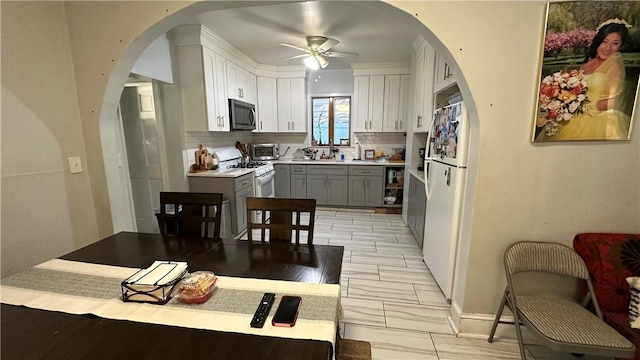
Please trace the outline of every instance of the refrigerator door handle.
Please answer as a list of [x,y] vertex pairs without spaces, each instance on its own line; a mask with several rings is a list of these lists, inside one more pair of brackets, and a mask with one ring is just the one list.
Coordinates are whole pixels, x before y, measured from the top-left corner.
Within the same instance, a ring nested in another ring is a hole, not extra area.
[[425,189],[426,199],[428,200],[430,199],[429,176],[429,165],[433,160],[434,159],[430,157],[426,157],[424,160],[425,184]]
[[[430,198],[429,179],[429,164],[435,159],[429,156],[424,158],[425,185],[425,191],[427,200],[431,199]],[[433,130],[434,132],[433,127],[435,123],[435,114],[431,118],[430,124],[428,128],[428,135],[426,147],[425,152],[428,152],[429,155],[431,155],[431,139],[433,138],[432,134]]]

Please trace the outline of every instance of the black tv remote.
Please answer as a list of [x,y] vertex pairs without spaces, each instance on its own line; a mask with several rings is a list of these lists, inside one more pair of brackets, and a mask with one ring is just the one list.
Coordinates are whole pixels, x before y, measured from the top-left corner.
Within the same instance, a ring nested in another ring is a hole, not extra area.
[[264,294],[257,308],[251,321],[250,326],[254,328],[262,328],[269,314],[271,308],[275,300],[275,293],[264,293]]

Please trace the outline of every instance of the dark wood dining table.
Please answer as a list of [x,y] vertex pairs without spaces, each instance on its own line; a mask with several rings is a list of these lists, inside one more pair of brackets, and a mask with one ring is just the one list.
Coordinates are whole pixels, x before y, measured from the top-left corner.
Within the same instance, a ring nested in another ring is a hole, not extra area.
[[[1,343],[0,354],[2,359],[169,359],[331,359],[334,351],[332,344],[326,341],[272,337],[108,319],[90,315],[77,315],[4,304],[1,304]],[[146,268],[156,260],[187,261],[191,271],[208,270],[222,276],[268,279],[327,284],[339,284],[343,254],[343,246],[247,243],[243,240],[166,237],[156,234],[121,232],[60,257],[60,259],[127,267]]]

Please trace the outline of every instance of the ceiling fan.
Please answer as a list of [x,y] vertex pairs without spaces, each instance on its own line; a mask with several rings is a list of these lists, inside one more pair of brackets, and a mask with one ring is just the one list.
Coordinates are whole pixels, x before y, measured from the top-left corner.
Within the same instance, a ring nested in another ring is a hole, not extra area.
[[358,53],[340,52],[331,51],[329,50],[340,42],[337,39],[324,37],[325,36],[308,36],[306,39],[307,43],[307,47],[305,48],[285,43],[280,43],[280,45],[296,49],[304,52],[304,54],[296,55],[282,60],[288,60],[305,57],[304,62],[311,70],[317,70],[320,68],[324,69],[328,64],[327,57],[337,57],[350,58],[357,57]]

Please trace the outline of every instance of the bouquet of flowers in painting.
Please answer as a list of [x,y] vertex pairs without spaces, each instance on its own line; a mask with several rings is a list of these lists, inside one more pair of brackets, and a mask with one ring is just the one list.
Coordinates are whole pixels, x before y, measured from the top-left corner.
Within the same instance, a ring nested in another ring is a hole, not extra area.
[[547,136],[555,135],[561,128],[563,122],[568,122],[574,115],[583,113],[583,108],[589,101],[585,94],[587,90],[587,84],[582,72],[578,70],[571,70],[569,71],[559,71],[544,77],[540,85],[539,100],[539,109],[542,113],[538,118],[537,126],[544,126],[543,130]]

